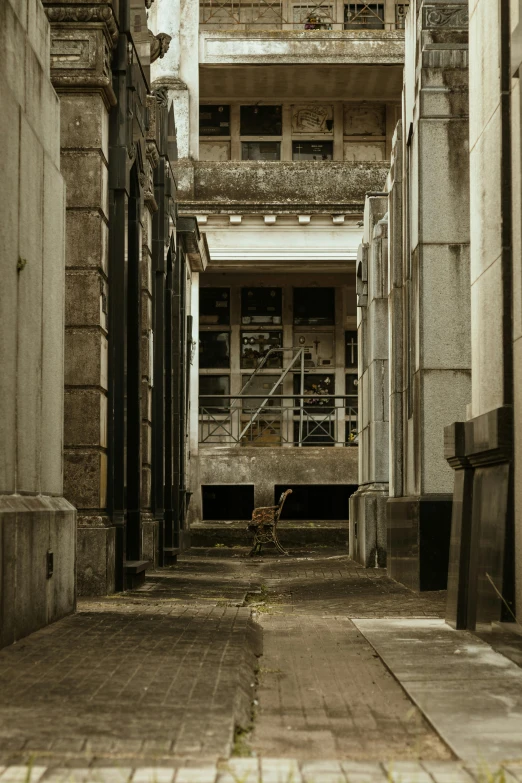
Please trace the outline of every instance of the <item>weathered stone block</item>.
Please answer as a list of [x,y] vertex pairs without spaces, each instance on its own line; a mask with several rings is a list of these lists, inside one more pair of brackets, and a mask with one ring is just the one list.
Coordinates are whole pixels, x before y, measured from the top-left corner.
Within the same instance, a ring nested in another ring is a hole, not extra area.
[[108,274],[108,229],[106,221],[98,211],[90,210],[81,211],[69,210],[66,217],[66,264],[68,268],[75,267],[98,267]]
[[104,310],[104,302],[103,297],[105,289],[105,279],[96,271],[87,271],[67,270],[66,275],[65,320],[66,326],[89,326],[106,328],[107,314]]
[[49,77],[50,69],[50,28],[41,0],[27,0],[27,35],[30,46],[36,55],[39,61],[46,79],[50,81]]
[[84,148],[101,151],[106,160],[108,160],[108,112],[101,94],[96,92],[86,92],[82,93],[76,92],[67,93],[62,91],[60,95],[61,113],[61,144],[63,149],[80,150]]
[[386,367],[387,363],[381,360],[375,360],[370,366],[368,372],[370,407],[369,412],[370,424],[376,421],[383,421],[387,416],[388,397],[389,393],[387,381]]
[[141,340],[140,362],[141,364],[141,373],[143,377],[150,378],[151,372],[151,361],[152,357],[151,352],[152,345],[148,334],[144,335],[142,333]]
[[151,464],[151,433],[152,435],[151,426],[147,423],[142,421],[141,430],[141,442],[142,458],[142,462],[146,464]]
[[382,483],[387,483],[389,476],[389,451],[388,447],[389,439],[389,421],[373,421],[369,430],[369,461],[370,471],[367,481]]
[[27,27],[27,0],[9,0],[0,4],[0,68],[3,83],[23,106],[25,102],[25,64],[26,42],[25,31]]
[[65,446],[99,446],[103,448],[107,446],[107,398],[105,394],[95,389],[74,389],[68,388],[65,392],[64,419],[65,423],[64,432]]
[[64,499],[55,499],[57,509],[49,523],[49,547],[54,555],[53,561],[54,569],[48,605],[48,622],[53,622],[74,610],[76,602],[76,513]]
[[66,182],[67,190],[67,208],[82,208],[99,209],[104,216],[108,218],[108,171],[107,164],[101,153],[93,151],[63,151],[61,159],[61,169]]
[[106,505],[107,471],[107,459],[105,454],[96,450],[70,450],[66,449],[64,455],[64,496],[78,509],[103,509]]
[[115,576],[114,572],[115,556],[115,527],[79,527],[77,534],[77,570],[78,594],[91,596],[100,595],[105,595],[115,592]]
[[143,559],[149,561],[155,569],[157,566],[158,540],[159,526],[158,521],[145,515],[142,518],[142,551]]
[[151,490],[152,484],[151,469],[147,466],[143,466],[141,473],[142,482],[141,489],[142,494],[141,497],[141,502],[142,508],[151,508]]
[[444,428],[465,418],[466,408],[471,396],[471,370],[454,371],[450,370],[430,370],[422,372],[421,391],[422,399],[420,403],[422,412],[422,422],[421,426],[422,436],[421,443],[422,485],[421,494],[436,493],[452,494],[454,479],[453,471],[444,458]]
[[152,321],[152,301],[150,293],[142,289],[141,302],[141,324],[143,331],[152,329],[153,324]]
[[[497,259],[471,286],[471,322],[477,325],[471,332],[473,380],[472,391],[472,403],[473,417],[501,406],[503,399],[503,380],[502,323],[503,304],[501,259]],[[466,419],[464,415],[459,418],[455,417],[454,421]]]
[[49,524],[51,514],[50,510],[38,509],[34,503],[35,509],[29,508],[27,512],[17,514],[16,531],[15,601],[16,625],[18,637],[27,635],[37,628],[44,626],[47,622],[46,579],[46,556],[49,546]]
[[422,288],[419,294],[419,308],[420,330],[422,341],[420,348],[420,364],[422,368],[443,369],[470,369],[471,363],[469,330],[471,313],[469,271],[469,245],[423,245],[421,253],[422,275]]
[[471,151],[470,156],[470,197],[471,233],[473,248],[471,259],[471,279],[472,285],[490,265],[500,256],[501,250],[502,233],[499,229],[501,222],[501,189],[502,191],[500,157],[501,119],[500,110],[497,109],[486,128]]
[[[76,522],[74,509],[62,498],[43,496],[32,496],[2,495],[0,499],[0,647],[11,643],[48,623],[73,611],[75,603],[74,551]],[[54,557],[54,572],[50,577],[47,572],[47,551],[52,550]]]
[[369,349],[369,360],[377,360],[388,361],[388,303],[387,299],[375,299],[372,303],[368,315]]
[[[55,166],[60,167],[60,138],[59,134],[60,120],[60,109],[59,100],[50,82],[40,61],[31,48],[27,47],[25,53],[25,110],[27,119],[44,149],[52,160]],[[37,0],[30,0],[31,4]]]
[[351,558],[367,567],[386,567],[387,526],[386,521],[386,507],[388,496],[388,484],[373,484],[361,487],[350,498],[350,512],[349,553]]
[[108,350],[107,337],[99,331],[83,329],[68,328],[65,334],[65,386],[96,386],[106,390],[108,386]]
[[64,284],[65,280],[64,255],[65,251],[64,232],[65,210],[65,196],[63,179],[47,155],[44,160],[43,239],[42,374],[41,388],[42,402],[41,416],[42,436],[41,482],[43,493],[62,495],[63,405]]
[[141,405],[141,413],[142,419],[151,422],[152,420],[152,390],[149,384],[148,380],[143,380],[142,378],[140,403]]
[[419,181],[419,186],[418,203],[419,219],[419,240],[423,243],[465,243],[469,241],[470,221],[469,194],[469,131],[467,119],[459,119],[430,121],[421,119],[418,124],[419,154],[422,161],[422,176]]
[[[13,491],[15,487],[16,419],[16,385],[17,335],[15,326],[17,322],[18,278],[17,265],[19,256],[18,251],[19,162],[20,128],[20,114],[19,107],[14,97],[4,82],[0,79],[0,135],[3,140],[4,149],[9,150],[9,155],[2,155],[2,188],[0,192],[0,236],[2,240],[2,283],[0,287],[0,311],[2,315],[2,323],[10,326],[0,329],[0,351],[2,370],[0,374],[0,398],[1,402],[0,423],[0,442],[2,446],[3,457],[0,461],[0,492]],[[6,56],[4,47],[0,45],[0,59]],[[7,13],[7,7],[0,8],[0,17]],[[3,34],[0,21],[0,36]]]
[[500,63],[499,45],[500,37],[491,33],[499,28],[499,9],[498,4],[486,1],[477,3],[474,12],[470,13],[469,30],[469,55],[472,66],[469,70],[469,87],[473,102],[473,109],[470,113],[470,145],[472,149],[498,106],[500,98],[500,67],[491,67],[491,63]]
[[26,264],[19,274],[18,295],[17,392],[17,419],[24,424],[18,429],[17,470],[17,489],[26,492],[40,492],[41,410],[41,398],[42,358],[41,354],[42,328],[42,252],[43,230],[42,224],[43,210],[43,152],[37,138],[22,115],[21,127],[20,170],[19,251]]

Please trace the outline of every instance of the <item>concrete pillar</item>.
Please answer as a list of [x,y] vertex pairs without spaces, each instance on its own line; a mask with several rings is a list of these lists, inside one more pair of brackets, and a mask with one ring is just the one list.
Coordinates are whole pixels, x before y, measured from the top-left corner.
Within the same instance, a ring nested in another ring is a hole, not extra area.
[[[60,7],[46,1],[46,12],[52,24],[52,42],[51,75],[61,103],[61,164],[67,188],[66,238],[65,358],[64,473],[65,495],[78,509],[78,589],[80,594],[105,594],[114,590],[114,529],[107,513],[107,424],[108,360],[108,215],[109,110],[115,99],[106,65],[117,37],[117,26],[110,7],[102,3],[96,5],[88,22],[74,6]],[[87,40],[82,55],[70,61],[66,57],[74,40]]]
[[[141,276],[141,418],[142,422],[141,433],[142,471],[141,501],[143,541],[143,558],[155,566],[158,561],[158,522],[153,513],[152,482],[152,393],[155,380],[153,365],[154,356],[153,307],[153,215],[158,211],[153,178],[153,170],[158,165],[160,156],[157,143],[156,122],[157,100],[155,96],[147,96],[147,104],[151,121],[147,132],[144,197],[142,232]],[[163,379],[157,379],[160,384]]]
[[[402,131],[403,143],[403,242],[397,241],[402,223],[394,219],[390,226],[390,267],[396,274],[401,265],[396,256],[402,256],[403,341],[401,349],[399,296],[397,280],[392,291],[391,351],[403,357],[403,379],[402,400],[403,437],[389,442],[393,472],[393,494],[388,503],[389,574],[415,590],[446,588],[454,474],[444,457],[444,427],[464,414],[471,395],[469,244],[468,90],[467,44],[467,2],[430,2],[418,0],[410,5],[405,34],[406,44]],[[391,400],[394,411],[394,431],[401,426],[395,409],[399,396]],[[400,394],[400,376],[392,384],[392,397]]]
[[367,567],[386,566],[386,506],[389,476],[388,461],[389,420],[388,411],[388,244],[387,199],[383,197],[368,197],[365,204],[364,223],[364,240],[359,252],[357,267],[359,372],[358,377],[359,405],[359,488],[350,499],[350,533],[349,540],[350,556]]
[[403,312],[404,308],[403,273],[403,129],[401,120],[397,125],[393,137],[390,172],[387,185],[389,194],[388,205],[389,241],[388,266],[389,364],[389,420],[390,424],[389,451],[389,497],[401,497],[403,493],[403,464],[404,418],[403,414],[404,396],[404,336],[403,332],[404,326]]
[[75,610],[75,572],[76,512],[63,497],[63,394],[65,210],[65,189],[60,167],[60,105],[50,79],[50,48],[49,27],[40,0],[30,0],[22,4],[8,0],[0,6],[0,48],[4,54],[0,67],[0,126],[3,140],[0,164],[3,182],[0,215],[0,234],[2,238],[0,302],[1,321],[0,326],[0,437],[2,456],[0,463],[0,648]]
[[513,200],[512,205],[513,225],[513,376],[514,398],[513,402],[514,438],[514,475],[515,497],[514,519],[515,539],[514,543],[515,561],[515,606],[517,613],[522,605],[522,286],[515,283],[522,280],[522,225],[519,218],[522,208],[522,84],[521,80],[522,58],[522,0],[511,3],[511,73],[512,175],[513,179],[512,186]]
[[173,37],[167,54],[162,59],[155,62],[152,67],[153,87],[168,87],[169,102],[173,104],[178,148],[178,162],[175,166],[177,175],[178,196],[190,198],[193,193],[193,161],[199,159],[199,2],[195,0],[156,0],[154,13],[151,17],[151,24],[157,32],[166,32]]
[[[520,476],[520,462],[515,458],[520,452],[521,397],[517,380],[521,378],[520,346],[522,333],[520,204],[521,200],[520,135],[520,95],[519,72],[522,56],[519,2],[486,2],[478,0],[470,8],[470,144],[472,400],[465,428],[464,456],[470,466],[469,508],[454,519],[455,537],[461,528],[469,533],[460,535],[460,546],[470,550],[467,560],[452,563],[453,570],[459,569],[459,583],[450,586],[448,609],[457,603],[463,605],[461,626],[471,629],[489,630],[493,622],[510,619],[516,610],[515,591],[522,603],[522,541],[519,524],[515,526],[514,481],[518,520],[521,516],[520,489],[513,475]],[[456,422],[446,432],[448,441],[462,423]],[[458,501],[459,482],[456,476],[454,502]],[[467,582],[465,590],[458,590],[459,585]]]

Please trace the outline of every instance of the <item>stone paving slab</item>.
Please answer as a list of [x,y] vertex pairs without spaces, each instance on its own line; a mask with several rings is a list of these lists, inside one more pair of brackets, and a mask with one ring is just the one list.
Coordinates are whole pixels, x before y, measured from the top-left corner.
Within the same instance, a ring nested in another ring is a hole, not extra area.
[[403,762],[385,763],[321,761],[302,763],[295,759],[283,758],[235,759],[211,765],[172,768],[166,767],[106,768],[100,767],[53,768],[24,766],[0,767],[0,783],[519,783],[521,767],[467,767],[459,762]]
[[452,759],[451,753],[377,656],[371,646],[347,617],[287,614],[278,604],[270,607],[274,612],[260,613],[255,617],[263,629],[264,651],[260,663],[257,711],[253,730],[248,739],[248,746],[262,757],[270,753],[288,753],[303,760],[333,759],[360,761],[373,758],[402,759]]
[[511,761],[522,761],[522,669],[475,636],[465,631],[455,631],[442,620],[386,619],[354,619],[354,623],[380,656],[406,691],[458,757],[471,763],[485,761],[490,764]]

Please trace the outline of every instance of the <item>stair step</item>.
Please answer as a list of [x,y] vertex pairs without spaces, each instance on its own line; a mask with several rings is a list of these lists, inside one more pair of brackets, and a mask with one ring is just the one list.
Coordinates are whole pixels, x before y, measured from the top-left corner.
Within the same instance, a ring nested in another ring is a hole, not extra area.
[[[311,522],[289,521],[281,521],[278,526],[278,535],[283,546],[317,545],[333,547],[337,546],[348,547],[349,522],[345,521],[315,521]],[[191,526],[191,547],[211,547],[220,544],[227,546],[249,546],[252,542],[252,534],[247,531],[247,521],[235,521],[228,523],[219,521],[196,523]]]

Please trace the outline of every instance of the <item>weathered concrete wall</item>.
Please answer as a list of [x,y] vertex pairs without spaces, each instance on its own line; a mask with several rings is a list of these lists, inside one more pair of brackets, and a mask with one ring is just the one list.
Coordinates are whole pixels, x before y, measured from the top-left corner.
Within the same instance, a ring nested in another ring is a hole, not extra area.
[[[388,564],[391,575],[414,589],[440,589],[446,586],[453,474],[444,457],[444,428],[457,417],[464,417],[471,394],[469,243],[470,232],[469,205],[467,2],[415,0],[410,6],[405,35],[406,41],[403,130],[403,199],[404,231],[395,219],[390,224],[390,268],[396,276],[402,266],[403,338],[392,336],[394,359],[403,362],[402,391],[394,378],[393,393],[403,400],[403,435],[398,437],[396,409],[390,456],[395,478],[399,476],[396,449],[400,452],[402,487],[394,483],[394,496],[388,501]],[[394,305],[393,329],[402,329],[401,320]],[[396,305],[399,292],[392,293]]]
[[[260,202],[284,203],[325,204],[355,203],[360,205],[364,203],[365,195],[368,191],[381,191],[385,184],[388,168],[383,162],[366,162],[362,163],[334,161],[306,162],[302,161],[254,162],[239,161],[221,162],[194,162],[194,189],[192,193],[180,192],[180,199],[195,199],[201,202],[247,202],[254,205]],[[177,186],[182,187],[182,181]]]
[[201,64],[225,65],[229,63],[240,64],[293,63],[378,64],[395,65],[404,62],[404,31],[360,30],[355,31],[341,30],[326,31],[316,30],[281,30],[253,32],[235,31],[226,30],[213,32],[207,31],[200,34],[199,52]]
[[446,430],[447,460],[456,469],[452,531],[452,550],[447,618],[453,625],[471,629],[487,630],[506,613],[498,594],[520,614],[520,603],[515,607],[515,592],[522,601],[522,546],[520,526],[515,525],[516,515],[520,521],[520,482],[515,480],[517,511],[513,501],[513,472],[520,474],[520,464],[512,458],[520,454],[520,346],[522,331],[521,311],[520,156],[520,71],[521,56],[520,2],[492,3],[485,0],[475,0],[470,6],[469,30],[470,42],[470,119],[469,123],[471,216],[471,342],[472,394],[468,413]]
[[[0,321],[0,647],[7,644],[75,610],[75,510],[62,496],[63,403],[64,241],[65,186],[60,171],[60,107],[49,77],[50,42],[49,28],[40,0],[22,3],[6,0],[0,4],[0,113],[2,189],[0,216],[1,258]],[[49,569],[51,551],[54,569]]]
[[289,448],[253,448],[243,447],[229,448],[203,447],[200,444],[197,465],[192,476],[194,494],[190,505],[191,522],[202,522],[201,485],[214,484],[255,484],[254,502],[256,506],[270,505],[274,503],[274,485],[291,484],[358,484],[357,460],[358,462],[357,447]]
[[357,265],[358,329],[359,361],[358,375],[359,417],[359,489],[350,499],[350,553],[353,558],[367,567],[378,565],[382,567],[386,566],[386,506],[389,476],[388,460],[389,426],[388,381],[388,226],[387,216],[388,198],[371,197],[366,200],[364,216],[364,234]]

